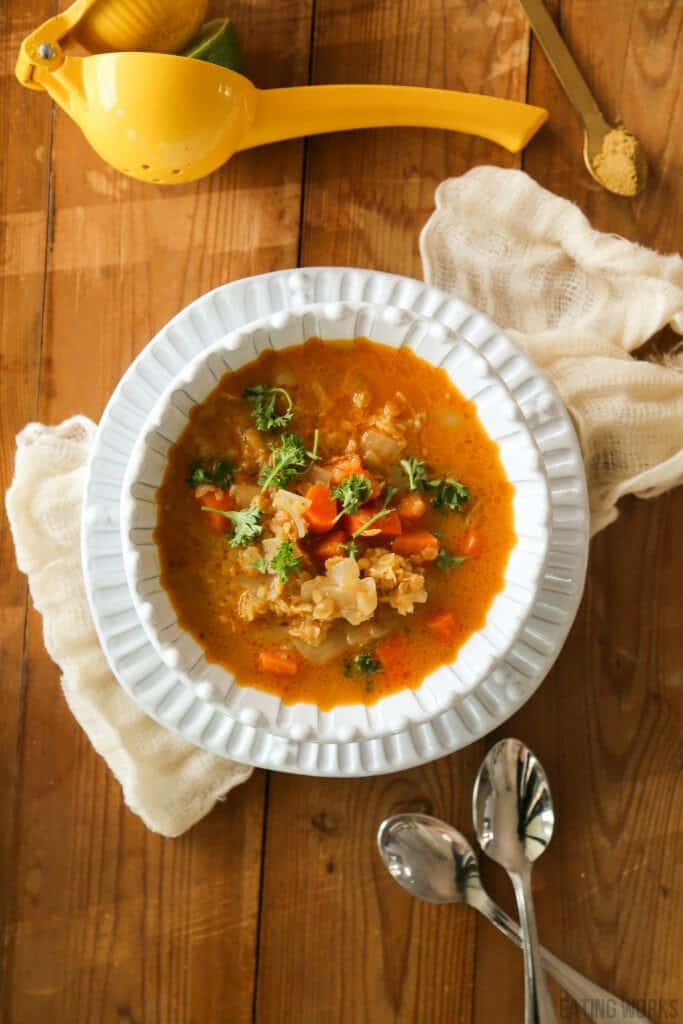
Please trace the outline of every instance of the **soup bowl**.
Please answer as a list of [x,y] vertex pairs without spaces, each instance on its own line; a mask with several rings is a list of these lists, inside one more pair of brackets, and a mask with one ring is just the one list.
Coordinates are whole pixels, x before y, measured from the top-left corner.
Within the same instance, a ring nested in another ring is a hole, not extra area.
[[[273,734],[297,740],[348,740],[354,737],[379,738],[400,732],[407,723],[424,723],[486,685],[507,658],[524,664],[524,644],[516,644],[534,604],[544,570],[550,535],[550,496],[543,459],[517,400],[493,366],[465,339],[436,321],[394,307],[355,303],[328,305],[314,304],[259,320],[231,333],[195,357],[168,386],[154,406],[132,452],[123,485],[120,522],[126,575],[138,614],[151,641],[166,665],[205,702],[217,705],[241,723],[266,726]],[[225,667],[208,661],[201,645],[179,625],[173,605],[160,580],[161,562],[154,534],[157,523],[157,495],[166,470],[169,451],[188,425],[191,410],[206,399],[226,372],[251,364],[266,349],[283,349],[316,337],[326,340],[352,339],[360,336],[390,348],[409,347],[419,358],[444,370],[460,393],[473,403],[484,431],[497,445],[504,472],[513,489],[513,515],[516,540],[508,558],[502,590],[492,599],[483,627],[468,637],[452,663],[430,672],[418,686],[401,690],[370,704],[341,704],[326,711],[311,703],[285,704],[278,696],[239,682]]]

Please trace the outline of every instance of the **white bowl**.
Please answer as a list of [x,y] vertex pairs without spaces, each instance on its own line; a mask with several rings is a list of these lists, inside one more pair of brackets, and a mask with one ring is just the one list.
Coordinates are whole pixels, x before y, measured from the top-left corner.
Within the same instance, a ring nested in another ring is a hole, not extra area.
[[[544,569],[549,540],[550,498],[544,463],[521,410],[501,377],[472,345],[437,322],[391,306],[349,303],[330,305],[310,305],[250,323],[211,346],[185,366],[156,402],[133,448],[123,484],[121,503],[121,535],[126,573],[136,609],[149,638],[163,660],[202,700],[219,705],[238,721],[252,726],[265,725],[274,734],[298,741],[381,737],[396,733],[408,723],[425,723],[472,692],[508,655],[530,614]],[[153,534],[156,523],[156,493],[165,473],[167,452],[186,427],[190,410],[208,396],[225,372],[247,365],[268,347],[278,349],[301,343],[313,335],[326,339],[351,338],[361,335],[391,347],[409,346],[420,357],[446,371],[459,391],[474,403],[485,431],[497,442],[505,471],[515,491],[513,501],[516,542],[508,561],[503,590],[493,599],[484,627],[465,642],[452,665],[443,666],[428,675],[417,689],[400,691],[370,705],[342,705],[325,712],[311,704],[284,705],[277,697],[255,688],[239,685],[226,669],[206,662],[202,648],[178,625],[174,609],[159,580],[160,565]]]

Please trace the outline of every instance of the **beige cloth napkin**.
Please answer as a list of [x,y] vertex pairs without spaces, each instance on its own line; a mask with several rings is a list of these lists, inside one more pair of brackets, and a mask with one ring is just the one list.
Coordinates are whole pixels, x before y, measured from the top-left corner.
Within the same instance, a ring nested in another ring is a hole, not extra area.
[[629,492],[643,498],[655,496],[683,482],[683,355],[681,349],[665,358],[644,360],[632,354],[666,324],[683,334],[683,260],[678,256],[663,256],[620,238],[593,230],[582,212],[574,204],[545,190],[523,172],[483,166],[441,184],[436,193],[437,208],[421,234],[421,251],[426,281],[456,294],[485,312],[519,344],[553,381],[572,415],[580,439],[586,467],[594,534],[616,518],[618,499]]
[[[426,280],[457,293],[492,316],[553,379],[575,418],[587,465],[594,531],[615,519],[617,498],[628,492],[650,497],[680,482],[683,476],[683,376],[674,357],[669,365],[635,360],[630,354],[667,322],[683,333],[683,262],[677,257],[663,257],[618,238],[594,232],[576,207],[544,190],[520,172],[483,167],[443,184],[437,192],[437,209],[423,231],[421,244]],[[125,802],[153,830],[172,837],[188,829],[234,786],[248,778],[252,770],[201,751],[149,719],[117,684],[99,647],[86,600],[80,562],[80,514],[86,466],[95,424],[78,416],[55,428],[32,424],[19,434],[15,478],[6,498],[20,568],[27,573],[34,603],[43,616],[46,648],[61,669],[64,694],[73,713],[122,785]]]
[[45,648],[61,670],[62,689],[72,713],[121,784],[126,803],[149,828],[166,836],[177,836],[201,819],[228,790],[249,777],[252,769],[205,752],[158,725],[139,708],[116,681],[99,646],[85,594],[80,555],[80,515],[88,457],[96,425],[82,417],[76,417],[54,428],[31,423],[19,435],[14,480],[7,494],[6,505],[20,569],[27,573],[33,602],[43,617]]

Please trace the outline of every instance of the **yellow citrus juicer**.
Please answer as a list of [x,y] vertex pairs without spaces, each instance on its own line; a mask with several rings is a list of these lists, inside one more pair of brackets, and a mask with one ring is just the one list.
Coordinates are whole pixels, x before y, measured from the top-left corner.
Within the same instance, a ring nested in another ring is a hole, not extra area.
[[[222,67],[183,56],[151,52],[110,52],[84,57],[66,55],[60,43],[70,32],[78,37],[79,22],[92,17],[100,4],[121,12],[120,24],[134,27],[128,34],[128,45],[136,41],[135,22],[122,16],[127,12],[160,13],[159,0],[77,0],[68,9],[45,22],[22,42],[16,73],[20,82],[29,88],[45,90],[76,122],[98,154],[120,172],[147,182],[178,184],[208,175],[238,151],[289,138],[350,129],[389,126],[418,126],[445,129],[481,136],[518,153],[548,118],[544,109],[514,101],[454,91],[402,86],[366,85],[323,85],[260,90],[246,77]],[[175,0],[170,6],[180,5],[203,17],[205,0]],[[96,37],[100,44],[110,42],[106,20]],[[186,25],[196,30],[197,16]]]

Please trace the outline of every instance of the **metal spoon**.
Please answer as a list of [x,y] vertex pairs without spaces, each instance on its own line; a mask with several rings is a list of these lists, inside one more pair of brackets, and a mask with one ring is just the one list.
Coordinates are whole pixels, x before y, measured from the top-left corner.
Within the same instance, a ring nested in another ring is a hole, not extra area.
[[[463,835],[447,823],[423,814],[400,814],[389,818],[380,825],[377,837],[379,853],[390,874],[400,886],[420,900],[437,904],[462,903],[477,910],[518,946],[522,946],[520,927],[492,901],[482,885],[476,854]],[[612,1024],[650,1024],[649,1020],[632,1008],[564,963],[541,946],[541,958],[543,966],[594,1022],[604,1021],[607,1013]]]
[[473,818],[478,840],[483,851],[506,870],[513,884],[524,941],[526,1024],[553,1024],[555,1016],[542,969],[531,886],[532,864],[544,851],[552,836],[554,825],[554,814],[551,795],[543,768],[535,757],[519,740],[510,739],[498,742],[489,752],[481,766],[475,782],[473,798]]
[[532,27],[552,67],[584,126],[584,162],[592,177],[608,191],[624,196],[634,196],[645,188],[647,181],[647,164],[642,148],[637,139],[623,128],[615,128],[606,121],[581,73],[542,0],[521,0]]

